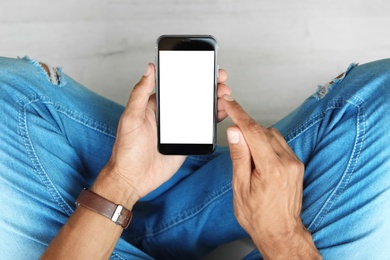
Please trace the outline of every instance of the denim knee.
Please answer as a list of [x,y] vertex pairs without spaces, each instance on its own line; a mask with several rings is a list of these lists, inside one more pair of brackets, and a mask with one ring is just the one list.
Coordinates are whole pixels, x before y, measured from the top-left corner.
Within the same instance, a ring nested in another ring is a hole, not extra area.
[[390,94],[390,59],[385,59],[360,65],[353,69],[345,80],[345,85],[346,85],[353,89],[352,94],[357,97],[365,101],[366,106],[376,103],[381,107],[389,107],[388,99]]
[[[0,57],[0,85],[3,94],[13,92],[13,98],[17,92],[25,96],[32,96],[38,92],[43,93],[47,90],[49,90],[54,86],[63,87],[66,83],[61,68],[55,68],[31,59],[27,57],[15,59]],[[0,98],[5,98],[2,94]],[[47,71],[44,69],[47,68]]]

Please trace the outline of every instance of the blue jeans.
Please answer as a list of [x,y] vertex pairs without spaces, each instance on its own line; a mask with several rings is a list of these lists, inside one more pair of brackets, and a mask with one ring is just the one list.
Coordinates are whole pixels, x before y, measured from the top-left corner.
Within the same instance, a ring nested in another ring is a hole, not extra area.
[[[37,62],[27,58],[19,59],[0,58],[0,238],[1,259],[38,259],[53,238],[75,209],[75,200],[82,189],[90,186],[109,158],[115,138],[117,126],[123,107],[88,90],[73,80],[58,69],[59,84],[51,82],[47,74]],[[315,244],[325,259],[384,259],[390,257],[390,131],[388,125],[390,121],[390,60],[383,60],[358,66],[350,66],[343,77],[333,80],[332,84],[322,86],[296,110],[275,125],[305,165],[304,190],[302,217],[304,224],[312,234]],[[221,244],[248,236],[236,221],[232,210],[231,165],[229,150],[225,147],[219,147],[216,152],[208,156],[190,156],[173,178],[137,203],[134,209],[134,217],[130,227],[124,231],[112,255],[112,259],[196,259]],[[256,249],[246,259],[260,259]]]

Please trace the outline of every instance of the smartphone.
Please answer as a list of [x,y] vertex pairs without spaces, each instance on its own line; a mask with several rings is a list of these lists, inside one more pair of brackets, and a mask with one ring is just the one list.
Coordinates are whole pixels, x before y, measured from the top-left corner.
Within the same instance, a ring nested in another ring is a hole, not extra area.
[[217,59],[217,41],[213,36],[207,35],[162,35],[157,39],[156,54],[156,106],[158,133],[158,149],[160,153],[174,155],[206,154],[211,153],[215,150],[216,142],[217,100],[216,98],[218,70]]

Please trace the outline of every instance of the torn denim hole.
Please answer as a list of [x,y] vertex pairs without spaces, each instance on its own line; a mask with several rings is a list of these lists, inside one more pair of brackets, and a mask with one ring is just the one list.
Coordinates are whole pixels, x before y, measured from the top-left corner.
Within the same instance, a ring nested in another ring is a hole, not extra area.
[[350,64],[346,71],[342,73],[328,83],[324,85],[318,85],[318,87],[317,91],[313,96],[317,98],[319,100],[325,97],[332,89],[335,85],[343,80],[351,69],[359,65],[357,64],[359,63],[354,63]]
[[59,77],[57,69],[45,63],[41,62],[39,62],[39,63],[43,69],[47,72],[50,82],[55,85],[59,85]]
[[50,82],[54,85],[62,87],[62,86],[66,84],[64,82],[62,73],[62,69],[58,67],[57,68],[49,65],[46,63],[37,61],[30,58],[26,56],[22,58],[22,59],[39,68],[39,69],[42,73],[48,80]]

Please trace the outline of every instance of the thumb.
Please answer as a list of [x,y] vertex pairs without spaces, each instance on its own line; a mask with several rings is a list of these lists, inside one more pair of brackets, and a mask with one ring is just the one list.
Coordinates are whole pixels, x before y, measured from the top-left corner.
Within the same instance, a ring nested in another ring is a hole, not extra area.
[[246,141],[240,129],[236,126],[232,126],[227,129],[227,134],[230,151],[230,155],[232,160],[233,172],[233,178],[232,180],[234,189],[249,190],[250,186],[251,173],[252,169],[252,160],[250,151]]
[[130,96],[126,109],[127,111],[138,115],[144,113],[146,109],[150,96],[153,92],[155,85],[155,77],[153,72],[155,68],[153,64],[148,64],[146,71],[140,80],[135,86]]

